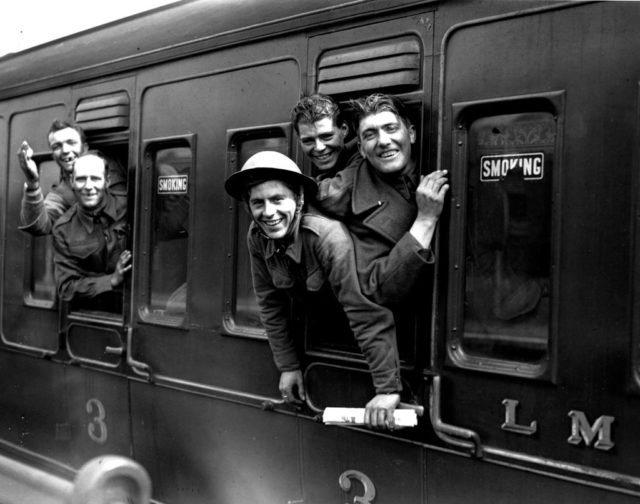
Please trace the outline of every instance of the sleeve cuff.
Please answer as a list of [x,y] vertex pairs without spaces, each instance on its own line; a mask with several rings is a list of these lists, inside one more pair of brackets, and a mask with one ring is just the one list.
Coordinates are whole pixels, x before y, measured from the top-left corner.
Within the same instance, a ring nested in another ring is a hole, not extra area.
[[422,248],[421,244],[418,241],[410,232],[405,233],[405,238],[411,242],[411,248],[425,263],[430,264],[435,263],[435,255],[430,247],[426,248]]

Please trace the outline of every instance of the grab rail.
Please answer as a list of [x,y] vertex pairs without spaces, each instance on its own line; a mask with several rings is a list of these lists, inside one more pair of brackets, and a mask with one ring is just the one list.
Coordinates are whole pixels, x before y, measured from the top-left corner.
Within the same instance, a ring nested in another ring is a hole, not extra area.
[[151,485],[149,477],[143,467],[134,461],[125,457],[113,455],[100,456],[89,461],[80,469],[73,481],[0,454],[0,488],[2,488],[2,502],[8,504],[103,504],[115,502],[125,502],[129,504],[149,504],[151,497]]

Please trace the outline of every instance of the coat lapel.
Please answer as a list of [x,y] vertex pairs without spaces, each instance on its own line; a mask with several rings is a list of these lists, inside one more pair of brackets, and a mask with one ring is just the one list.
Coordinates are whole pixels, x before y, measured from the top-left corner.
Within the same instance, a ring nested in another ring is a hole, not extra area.
[[362,216],[369,213],[360,220],[367,227],[395,243],[409,230],[415,218],[417,210],[414,202],[404,199],[399,192],[375,175],[373,168],[365,160],[359,166],[355,175],[352,198],[352,210],[355,216]]

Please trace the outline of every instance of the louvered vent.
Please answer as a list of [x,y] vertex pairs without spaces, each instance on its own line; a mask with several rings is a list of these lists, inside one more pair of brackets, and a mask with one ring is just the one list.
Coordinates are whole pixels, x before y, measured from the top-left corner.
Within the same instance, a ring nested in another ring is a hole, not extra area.
[[105,130],[121,130],[129,128],[129,98],[127,93],[123,91],[117,93],[84,99],[79,102],[76,108],[76,120],[86,131]]
[[420,43],[415,37],[404,37],[398,39],[388,40],[329,51],[320,58],[318,66],[318,81],[317,92],[332,95],[373,90],[388,91],[392,88],[395,92],[411,90],[420,87],[421,64]]

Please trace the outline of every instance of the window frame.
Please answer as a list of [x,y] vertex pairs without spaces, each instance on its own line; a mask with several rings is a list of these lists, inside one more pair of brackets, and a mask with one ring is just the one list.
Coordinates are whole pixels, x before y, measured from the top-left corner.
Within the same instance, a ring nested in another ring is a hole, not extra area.
[[142,173],[140,179],[140,187],[137,226],[136,234],[139,238],[139,251],[140,257],[136,263],[140,266],[141,271],[136,277],[139,282],[134,291],[138,298],[136,304],[140,322],[155,325],[166,327],[187,329],[190,321],[189,302],[189,286],[192,281],[188,258],[193,251],[193,233],[190,232],[187,238],[187,286],[186,307],[184,315],[163,315],[152,310],[150,301],[151,297],[150,292],[152,283],[151,266],[152,219],[154,215],[154,190],[155,170],[154,166],[155,156],[161,150],[179,147],[191,149],[191,165],[187,193],[192,205],[189,212],[188,223],[190,231],[194,228],[194,215],[193,208],[195,180],[197,161],[197,136],[194,132],[189,134],[144,139],[142,143]]
[[[47,242],[49,243],[44,245],[53,252],[53,243],[52,234],[40,236],[25,235],[24,239],[24,245],[25,255],[23,285],[23,303],[29,307],[50,310],[56,310],[58,305],[57,285],[54,278],[53,286],[54,296],[52,300],[41,299],[35,296],[31,288],[34,279],[32,266],[34,258],[33,255],[36,241]],[[32,157],[38,166],[40,170],[42,163],[52,163],[55,169],[60,169],[55,162],[50,151],[34,153]],[[49,192],[50,188],[42,187],[43,197]],[[53,268],[53,259],[50,264]],[[59,181],[59,174],[57,178]]]
[[[554,305],[553,300],[557,300],[561,274],[558,267],[560,255],[560,187],[562,168],[562,150],[564,123],[564,91],[553,92],[452,104],[451,172],[452,184],[451,204],[450,255],[448,266],[448,279],[445,365],[489,373],[555,382],[559,307]],[[469,135],[471,126],[476,119],[501,115],[543,111],[551,113],[556,123],[556,139],[554,149],[554,164],[551,176],[550,249],[549,295],[551,299],[549,316],[547,352],[539,361],[511,360],[467,353],[464,349],[464,300],[466,273],[465,268],[466,246],[467,184],[467,170],[469,158]]]
[[[233,199],[229,195],[225,195],[228,214],[226,232],[225,272],[223,294],[223,334],[233,336],[261,340],[267,340],[266,332],[262,326],[255,328],[236,322],[236,312],[238,288],[238,272],[239,254],[248,255],[245,236],[239,236],[240,228],[240,215],[244,210],[241,203]],[[279,123],[227,130],[226,144],[227,148],[225,180],[232,174],[240,170],[240,148],[243,143],[252,140],[275,138],[283,138],[287,151],[282,153],[291,157],[292,141],[292,124],[289,122]],[[248,257],[246,264],[250,264]]]

